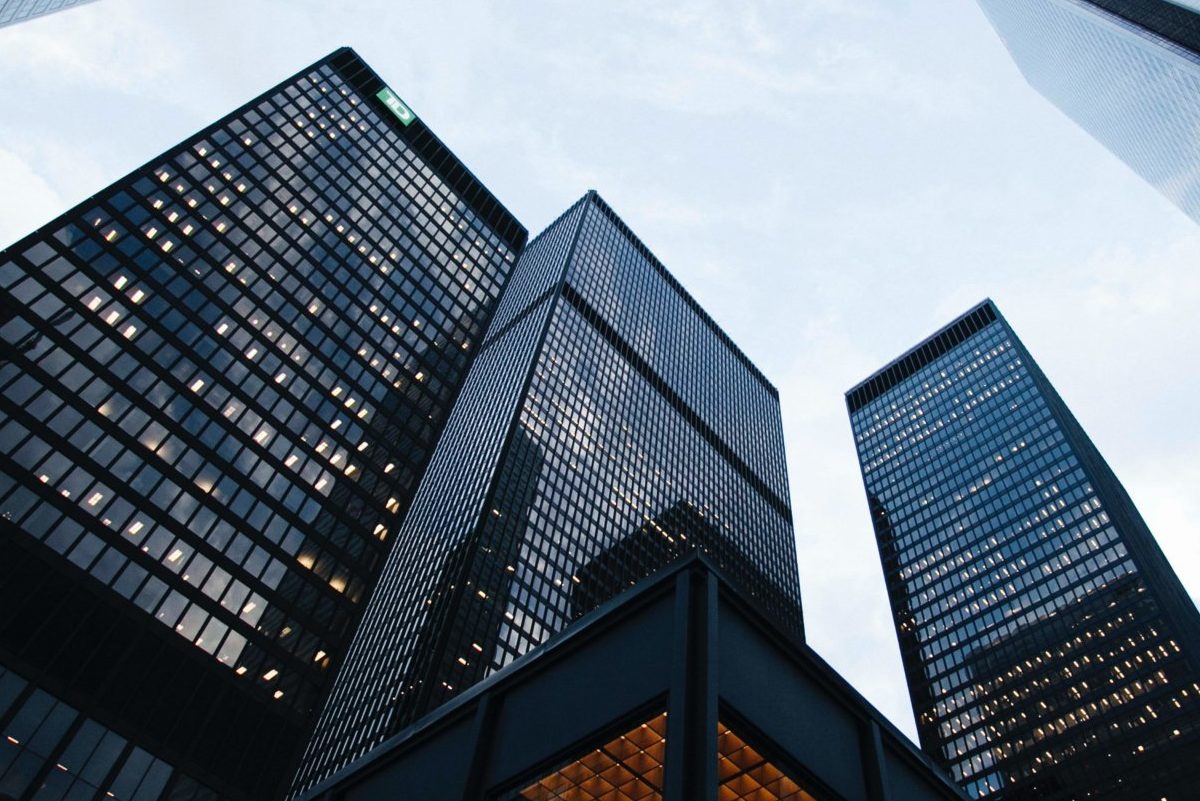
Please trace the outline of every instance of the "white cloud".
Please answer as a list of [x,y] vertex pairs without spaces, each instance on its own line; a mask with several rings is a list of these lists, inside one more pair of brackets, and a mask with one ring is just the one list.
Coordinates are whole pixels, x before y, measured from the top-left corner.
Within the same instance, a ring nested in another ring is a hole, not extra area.
[[64,206],[63,199],[37,171],[34,167],[10,151],[0,148],[0,174],[5,191],[0,191],[0,248],[5,247],[62,212]]
[[7,69],[15,69],[56,82],[74,85],[84,91],[98,89],[128,93],[162,93],[162,77],[180,69],[190,48],[168,40],[161,34],[161,10],[150,13],[146,5],[120,0],[105,0],[104,4],[91,4],[0,30],[0,44],[3,48]]
[[653,3],[475,2],[405,6],[370,0],[336,6],[314,0],[164,4],[159,0],[107,0],[0,32],[0,106],[20,111],[0,121],[0,238],[15,239],[184,136],[341,44],[353,45],[521,219],[536,230],[589,187],[597,188],[776,383],[782,396],[809,631],[818,650],[905,730],[913,729],[841,392],[987,294],[995,298],[1128,487],[1195,595],[1200,579],[1193,544],[1198,427],[1190,425],[1200,344],[1200,247],[1195,228],[1026,86],[975,5],[955,0]]

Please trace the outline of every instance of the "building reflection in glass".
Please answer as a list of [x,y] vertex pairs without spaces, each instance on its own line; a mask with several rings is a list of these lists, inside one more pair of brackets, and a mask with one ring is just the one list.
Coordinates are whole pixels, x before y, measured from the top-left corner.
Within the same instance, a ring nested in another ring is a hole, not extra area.
[[634,549],[632,542],[655,523],[689,528],[711,553],[727,555],[724,566],[763,597],[779,597],[782,620],[797,637],[801,635],[798,583],[777,392],[599,197],[592,192],[569,209],[525,248],[409,513],[313,742],[299,786],[306,786],[365,752],[410,721],[549,640],[579,615],[575,594],[585,581],[584,571],[602,554],[631,560],[618,572],[623,583],[662,567],[670,553]]
[[1200,223],[1200,15],[1193,0],[978,0],[1028,83],[1193,219]]
[[145,800],[163,793],[189,797],[196,781],[230,798],[267,798],[281,794],[373,585],[526,234],[420,121],[402,124],[377,95],[383,82],[352,51],[337,51],[145,165],[0,254],[0,609],[0,658],[28,697],[13,704],[11,715],[75,713],[37,758],[16,733],[11,764],[37,766],[14,779],[0,767],[0,790],[24,799],[62,771],[53,754],[72,751],[82,728],[104,725],[128,747],[113,770],[144,751],[178,770]]

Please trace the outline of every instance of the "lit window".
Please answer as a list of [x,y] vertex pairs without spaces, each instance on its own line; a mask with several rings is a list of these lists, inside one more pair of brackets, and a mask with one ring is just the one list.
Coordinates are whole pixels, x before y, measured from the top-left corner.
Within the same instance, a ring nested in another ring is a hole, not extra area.
[[722,801],[815,801],[813,796],[724,725],[718,724],[718,780],[721,784],[717,794]]
[[580,801],[659,801],[662,797],[666,728],[666,714],[661,715],[591,750],[557,770],[544,776],[515,793],[504,797],[504,801],[557,801],[561,799]]

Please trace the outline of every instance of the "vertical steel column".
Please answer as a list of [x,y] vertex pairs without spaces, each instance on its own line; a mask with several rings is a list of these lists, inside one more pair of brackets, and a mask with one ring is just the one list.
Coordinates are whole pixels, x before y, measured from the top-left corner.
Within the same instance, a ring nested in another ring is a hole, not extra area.
[[691,568],[681,571],[676,579],[671,685],[669,689],[664,790],[665,801],[715,801],[717,794],[717,775],[716,771],[718,710],[717,678],[717,582],[713,574],[696,561]]
[[877,721],[867,720],[860,725],[861,752],[865,783],[869,801],[891,801],[881,730]]
[[472,751],[467,771],[463,794],[463,801],[482,801],[484,794],[484,778],[491,752],[492,739],[498,702],[493,699],[492,693],[487,692],[480,695],[472,722]]

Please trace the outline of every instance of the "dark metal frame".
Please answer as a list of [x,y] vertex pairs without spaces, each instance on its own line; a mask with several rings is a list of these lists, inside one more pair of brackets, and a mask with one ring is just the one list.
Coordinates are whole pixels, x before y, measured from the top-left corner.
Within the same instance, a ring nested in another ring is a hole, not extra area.
[[[722,714],[747,732],[755,746],[790,769],[822,799],[864,798],[868,801],[962,801],[960,790],[808,647],[792,639],[743,598],[705,555],[690,555],[595,610],[553,640],[451,700],[301,798],[305,801],[361,801],[394,797],[400,791],[429,800],[487,801],[520,785],[628,723],[665,708],[667,712],[664,801],[717,798],[717,729]],[[763,719],[761,700],[774,696],[776,681],[780,689],[804,687],[814,700],[812,709],[781,704],[777,716],[794,718],[791,723]],[[755,647],[771,649],[772,682],[748,681],[755,662],[729,660],[731,648],[752,641]],[[829,751],[840,764],[832,765],[806,746],[804,734],[787,735],[787,726],[800,724],[813,740],[836,739],[825,727],[850,733],[853,748]]]

